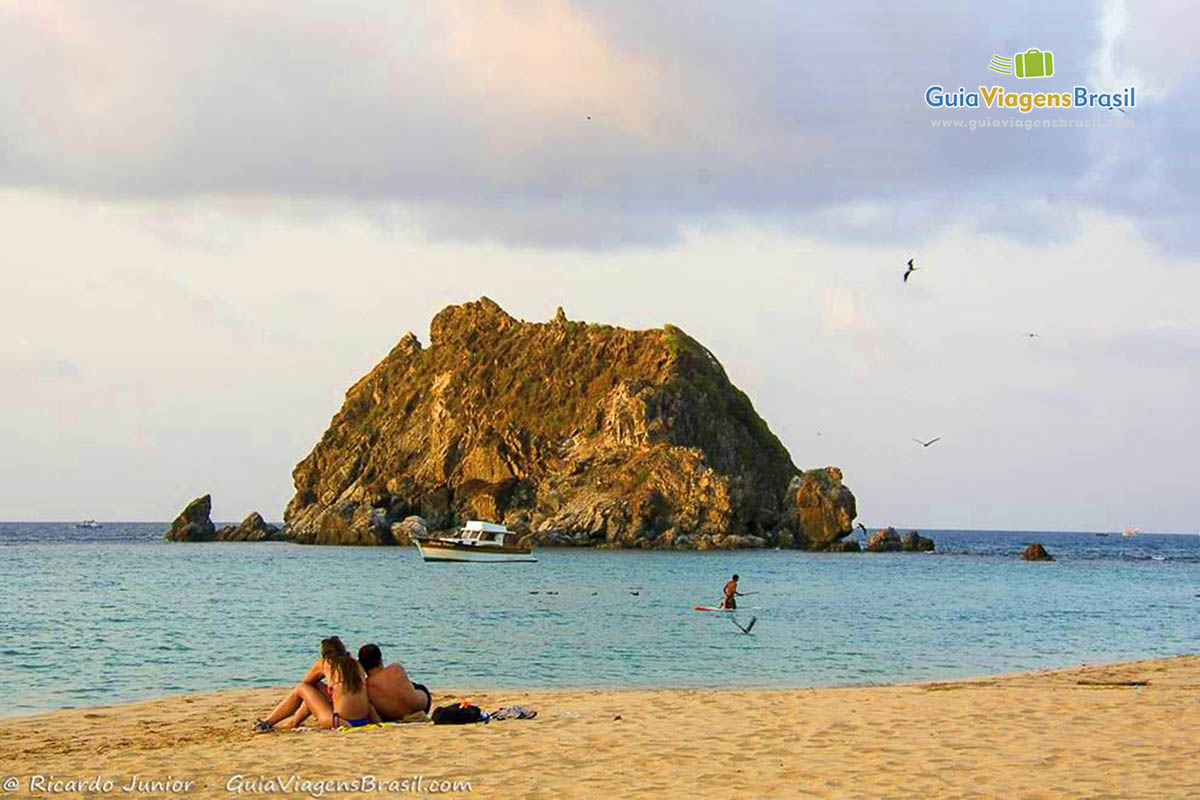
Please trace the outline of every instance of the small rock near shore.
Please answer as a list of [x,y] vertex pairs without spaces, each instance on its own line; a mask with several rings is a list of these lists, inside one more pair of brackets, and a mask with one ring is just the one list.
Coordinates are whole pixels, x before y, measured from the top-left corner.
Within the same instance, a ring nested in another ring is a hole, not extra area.
[[267,541],[281,541],[285,538],[283,533],[279,527],[265,522],[259,512],[254,511],[238,525],[224,526],[216,532],[216,541],[248,541],[252,542]]
[[390,533],[394,544],[402,546],[411,545],[415,539],[428,535],[428,524],[424,518],[414,515],[410,515],[399,522],[393,523],[390,527]]
[[889,527],[877,531],[869,537],[865,550],[868,552],[897,552],[903,550],[903,543],[894,527]]
[[894,527],[889,526],[885,529],[880,529],[869,537],[865,549],[869,552],[919,552],[932,551],[936,548],[934,541],[916,531],[910,531],[901,538]]
[[1022,556],[1022,560],[1029,561],[1054,561],[1055,559],[1044,547],[1041,543],[1033,542],[1027,546]]
[[904,551],[911,552],[918,552],[933,551],[935,548],[935,544],[932,539],[923,536],[916,531],[911,531],[902,538],[902,546]]

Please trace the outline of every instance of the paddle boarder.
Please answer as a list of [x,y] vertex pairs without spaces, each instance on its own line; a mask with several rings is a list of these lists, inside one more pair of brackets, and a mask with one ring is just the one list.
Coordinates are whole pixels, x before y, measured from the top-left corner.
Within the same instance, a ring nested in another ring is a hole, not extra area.
[[735,573],[725,585],[723,590],[724,596],[720,607],[723,609],[736,609],[736,602],[734,598],[740,594],[737,590],[738,586],[739,576]]

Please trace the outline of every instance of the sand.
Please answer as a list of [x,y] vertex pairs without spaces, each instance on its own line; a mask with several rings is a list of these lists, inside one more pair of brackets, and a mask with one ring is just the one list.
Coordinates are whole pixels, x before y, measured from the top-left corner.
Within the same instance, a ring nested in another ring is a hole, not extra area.
[[[121,795],[131,779],[193,781],[188,797],[268,796],[253,783],[271,776],[298,776],[289,793],[277,787],[271,796],[307,797],[299,782],[371,776],[381,783],[421,775],[424,792],[440,780],[470,780],[471,791],[446,794],[477,797],[918,797],[1091,798],[1200,797],[1200,655],[919,685],[793,690],[473,691],[466,696],[486,708],[518,703],[538,709],[538,719],[461,727],[414,725],[348,734],[318,732],[251,735],[248,728],[280,696],[277,690],[231,691],[6,719],[0,729],[0,779],[18,776],[17,796],[93,796],[66,781],[112,781],[108,794]],[[157,785],[142,796],[171,796],[170,786]],[[54,776],[49,779],[30,790],[30,775]],[[324,796],[364,797],[365,793],[326,791]]]

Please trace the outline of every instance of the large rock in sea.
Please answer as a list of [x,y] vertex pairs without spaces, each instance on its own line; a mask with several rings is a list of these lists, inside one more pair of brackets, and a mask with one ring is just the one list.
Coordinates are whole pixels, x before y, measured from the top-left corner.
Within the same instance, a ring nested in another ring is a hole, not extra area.
[[207,494],[190,502],[175,520],[164,536],[165,540],[188,542],[203,542],[214,541],[216,537],[215,527],[210,518],[211,510],[211,496]]
[[568,320],[562,310],[547,324],[515,320],[489,298],[443,309],[433,320],[428,349],[409,332],[373,370],[348,390],[343,406],[311,453],[293,471],[296,492],[284,515],[289,538],[305,544],[399,544],[420,529],[411,518],[418,515],[429,530],[441,530],[473,518],[506,523],[533,543],[645,548],[826,547],[851,531],[855,500],[835,467],[801,473],[744,393],[732,385],[714,355],[676,327],[638,331]]
[[849,551],[858,549],[856,541],[853,547],[840,541],[852,532],[856,509],[856,501],[850,490],[842,484],[843,473],[836,466],[806,471],[792,478],[785,492],[783,508],[786,526],[795,531],[797,538],[793,545],[804,549]]
[[1055,561],[1054,557],[1049,553],[1040,542],[1029,543],[1022,556],[1022,560],[1031,561]]
[[217,531],[216,536],[217,541],[248,541],[252,542],[267,541],[283,541],[285,537],[281,529],[277,526],[266,523],[260,514],[256,511],[250,514],[243,522],[238,525],[225,526]]

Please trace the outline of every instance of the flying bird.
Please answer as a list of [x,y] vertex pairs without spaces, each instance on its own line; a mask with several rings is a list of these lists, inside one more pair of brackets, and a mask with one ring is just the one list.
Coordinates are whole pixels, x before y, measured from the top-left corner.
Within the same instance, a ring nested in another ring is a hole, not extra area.
[[928,441],[923,441],[914,437],[913,436],[913,441],[916,442],[926,448],[933,444],[941,439],[941,437],[936,437]]
[[910,258],[907,262],[907,269],[903,275],[903,282],[906,283],[911,273],[920,269],[913,265],[914,259]]
[[1026,337],[1031,339],[1035,338],[1039,338],[1039,334],[1032,332],[1026,333]]
[[738,622],[736,618],[731,616],[731,619],[743,634],[752,635],[751,631],[756,622],[756,616],[752,616],[746,626],[744,627]]

